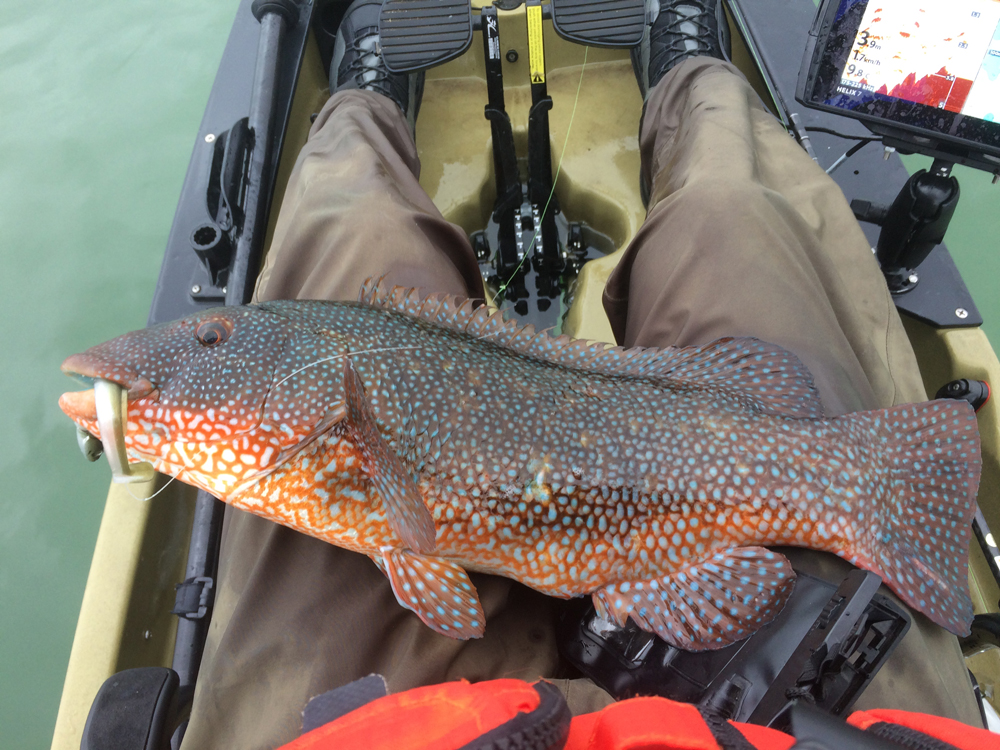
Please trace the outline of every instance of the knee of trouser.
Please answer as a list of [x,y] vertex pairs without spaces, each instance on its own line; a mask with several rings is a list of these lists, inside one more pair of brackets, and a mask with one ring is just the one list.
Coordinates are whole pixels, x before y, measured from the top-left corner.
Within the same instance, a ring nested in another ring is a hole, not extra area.
[[772,227],[779,218],[775,201],[782,199],[775,192],[752,180],[740,179],[727,180],[714,179],[689,182],[663,198],[650,209],[647,221],[667,219],[688,231],[709,230],[714,234],[727,233],[746,239],[748,230],[756,223]]
[[407,201],[406,197],[376,189],[359,189],[354,200],[345,201],[322,207],[321,218],[330,225],[325,228],[327,242],[341,252],[347,252],[347,246],[357,245],[357,251],[366,253],[419,240],[422,234],[419,223],[423,216],[420,208]]

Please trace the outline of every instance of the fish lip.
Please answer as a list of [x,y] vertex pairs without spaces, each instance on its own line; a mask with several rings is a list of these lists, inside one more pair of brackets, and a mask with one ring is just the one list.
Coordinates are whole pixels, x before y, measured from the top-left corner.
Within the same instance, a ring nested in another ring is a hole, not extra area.
[[[112,364],[90,354],[84,353],[68,357],[60,367],[64,373],[92,383],[92,390],[64,394],[60,399],[60,406],[81,427],[95,436],[99,434],[103,452],[112,471],[112,478],[115,483],[149,481],[154,475],[153,466],[146,462],[131,463],[128,458],[125,442],[128,418],[128,405],[138,399],[152,395],[158,399],[157,387],[149,380],[126,368]],[[89,459],[88,447],[77,434],[81,449]]]
[[127,390],[127,397],[130,402],[149,396],[157,390],[157,386],[147,378],[142,377],[134,371],[119,365],[113,365],[99,358],[86,353],[69,356],[61,365],[62,372],[83,381],[87,384],[93,386],[94,381],[103,380],[115,383]]

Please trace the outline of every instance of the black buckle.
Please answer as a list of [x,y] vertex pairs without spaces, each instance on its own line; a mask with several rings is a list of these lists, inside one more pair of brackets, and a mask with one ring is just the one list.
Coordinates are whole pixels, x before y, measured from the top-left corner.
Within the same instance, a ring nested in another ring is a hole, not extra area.
[[197,620],[205,617],[211,604],[212,592],[214,581],[212,577],[196,577],[187,579],[181,583],[175,585],[176,594],[174,607],[171,613],[190,620]]
[[803,699],[838,716],[843,715],[868,684],[910,626],[910,618],[887,598],[875,595],[882,580],[874,573],[855,570],[846,577],[760,701],[748,720],[752,723],[766,723],[770,726],[788,727],[788,712],[794,700]]

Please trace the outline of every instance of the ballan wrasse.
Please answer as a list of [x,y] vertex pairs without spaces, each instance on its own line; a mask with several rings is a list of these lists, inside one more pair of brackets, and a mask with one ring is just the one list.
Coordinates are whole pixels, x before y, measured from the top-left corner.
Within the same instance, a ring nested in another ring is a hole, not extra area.
[[[557,598],[591,594],[599,612],[623,625],[627,618],[684,650],[713,649],[745,637],[778,613],[795,577],[787,558],[760,545],[794,545],[829,551],[878,574],[906,603],[955,633],[968,633],[972,612],[966,579],[968,543],[981,467],[976,417],[964,401],[935,401],[826,419],[808,371],[791,353],[753,339],[723,339],[702,347],[624,350],[534,332],[471,302],[369,284],[358,303],[283,301],[216,309],[122,336],[65,360],[63,371],[127,391],[124,437],[128,457],[204,489],[233,505],[368,557],[385,572],[399,601],[436,631],[459,639],[482,636],[485,618],[467,570],[504,575]],[[65,393],[60,406],[80,426],[99,438],[94,392]]]

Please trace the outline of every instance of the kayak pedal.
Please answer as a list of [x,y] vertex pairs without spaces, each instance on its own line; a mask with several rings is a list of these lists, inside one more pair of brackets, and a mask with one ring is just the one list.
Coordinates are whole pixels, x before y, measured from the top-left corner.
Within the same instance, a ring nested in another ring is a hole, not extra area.
[[381,7],[379,29],[382,58],[389,71],[395,73],[407,73],[432,67],[445,63],[463,54],[472,43],[473,25],[471,7],[468,0],[387,0]]
[[557,33],[566,40],[589,46],[613,48],[629,48],[637,46],[641,41],[645,24],[645,5],[643,0],[550,0],[553,25]]

